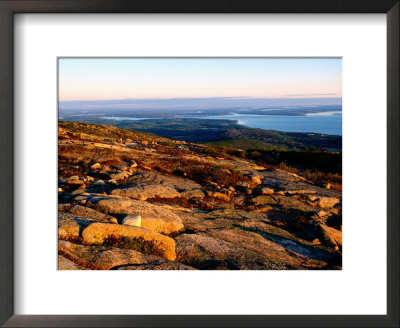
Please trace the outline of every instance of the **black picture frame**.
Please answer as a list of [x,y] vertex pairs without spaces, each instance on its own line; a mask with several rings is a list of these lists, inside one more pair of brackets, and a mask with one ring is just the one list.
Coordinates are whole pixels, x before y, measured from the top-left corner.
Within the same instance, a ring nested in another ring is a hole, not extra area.
[[[399,0],[211,0],[193,1],[185,0],[12,0],[0,0],[0,108],[1,112],[0,129],[0,214],[0,323],[6,327],[201,327],[390,327],[399,327],[399,142]],[[14,165],[13,159],[14,151],[14,131],[13,98],[13,18],[15,13],[385,13],[387,17],[387,243],[387,315],[327,315],[294,315],[290,316],[274,315],[262,316],[198,315],[194,316],[178,315],[143,316],[139,315],[106,316],[92,315],[14,315],[13,229],[14,187],[13,189]]]

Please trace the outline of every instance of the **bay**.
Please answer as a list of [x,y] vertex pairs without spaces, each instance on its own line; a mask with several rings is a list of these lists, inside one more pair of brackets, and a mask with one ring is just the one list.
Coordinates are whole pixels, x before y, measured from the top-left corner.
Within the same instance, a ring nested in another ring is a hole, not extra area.
[[[300,116],[278,115],[239,114],[210,116],[203,116],[202,119],[222,119],[237,120],[238,124],[253,128],[258,128],[268,130],[274,130],[288,132],[298,132],[319,133],[333,135],[342,135],[342,114],[334,112],[325,115],[318,113],[311,115]],[[193,116],[185,115],[186,118],[201,118],[198,116]]]
[[[234,113],[230,115],[211,115],[207,116],[189,115],[177,115],[174,117],[181,118],[210,119],[220,120],[225,119],[238,121],[238,124],[253,128],[257,128],[267,130],[274,130],[288,132],[321,133],[331,135],[342,135],[342,112],[326,112],[324,113],[315,113],[303,116],[275,115],[242,114]],[[153,119],[151,118],[121,117],[102,117],[103,119],[126,120],[139,120]]]

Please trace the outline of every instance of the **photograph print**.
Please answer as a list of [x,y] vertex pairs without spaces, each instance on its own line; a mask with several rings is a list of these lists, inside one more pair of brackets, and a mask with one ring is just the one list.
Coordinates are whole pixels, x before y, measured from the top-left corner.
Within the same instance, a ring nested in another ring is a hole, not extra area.
[[58,270],[342,270],[342,58],[74,58],[60,57],[58,65]]

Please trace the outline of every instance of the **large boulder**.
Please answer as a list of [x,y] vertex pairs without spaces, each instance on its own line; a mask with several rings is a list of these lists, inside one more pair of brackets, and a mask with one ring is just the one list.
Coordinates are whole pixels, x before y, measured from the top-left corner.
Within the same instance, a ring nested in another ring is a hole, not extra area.
[[86,207],[79,205],[75,205],[68,211],[73,214],[92,218],[96,219],[100,221],[112,223],[118,223],[117,219],[116,218],[106,214],[102,213],[91,208]]
[[136,214],[141,216],[141,226],[146,229],[168,235],[178,232],[184,228],[181,218],[173,212],[161,206],[149,203],[144,201],[118,197],[106,197],[104,198],[92,198],[90,202],[96,202],[95,208],[103,212],[106,212],[110,214]]
[[102,195],[98,194],[98,195],[91,198],[89,204],[91,204],[95,209],[104,213],[119,214],[132,214],[136,213],[131,209],[138,205],[137,203],[141,201],[131,199],[118,196],[112,196]]
[[181,197],[180,193],[175,189],[168,187],[160,185],[147,185],[143,186],[137,186],[129,188],[112,190],[112,194],[130,198],[137,199],[145,200],[149,198],[168,198],[166,199]]
[[153,231],[134,226],[119,225],[103,223],[92,223],[82,231],[82,243],[86,245],[97,245],[108,244],[117,246],[122,245],[143,252],[158,255],[170,260],[175,260],[176,256],[175,251],[175,241],[171,238]]
[[178,232],[184,228],[181,219],[177,215],[172,212],[173,216],[167,218],[163,216],[159,216],[150,214],[142,214],[141,226],[149,230],[168,235],[174,234]]

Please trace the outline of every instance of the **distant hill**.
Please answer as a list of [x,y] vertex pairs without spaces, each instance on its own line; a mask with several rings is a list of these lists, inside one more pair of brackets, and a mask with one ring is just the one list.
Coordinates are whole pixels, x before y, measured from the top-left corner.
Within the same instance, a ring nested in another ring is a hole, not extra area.
[[68,131],[68,133],[77,133],[82,134],[87,136],[91,139],[108,138],[114,139],[127,138],[134,140],[138,139],[142,141],[145,140],[147,141],[170,142],[170,140],[154,135],[154,134],[127,129],[123,129],[108,125],[93,124],[81,122],[59,121],[58,125],[60,131]]
[[228,146],[237,148],[248,149],[253,148],[267,150],[275,149],[296,150],[308,150],[323,149],[337,151],[341,151],[342,145],[342,137],[323,134],[311,133],[283,132],[279,131],[250,128],[237,124],[237,121],[227,120],[199,119],[185,118],[163,119],[150,119],[134,121],[123,121],[107,119],[84,117],[79,117],[78,119],[86,122],[100,124],[106,124],[125,129],[141,131],[176,140],[184,140],[190,142],[205,143],[212,142],[218,145]]

